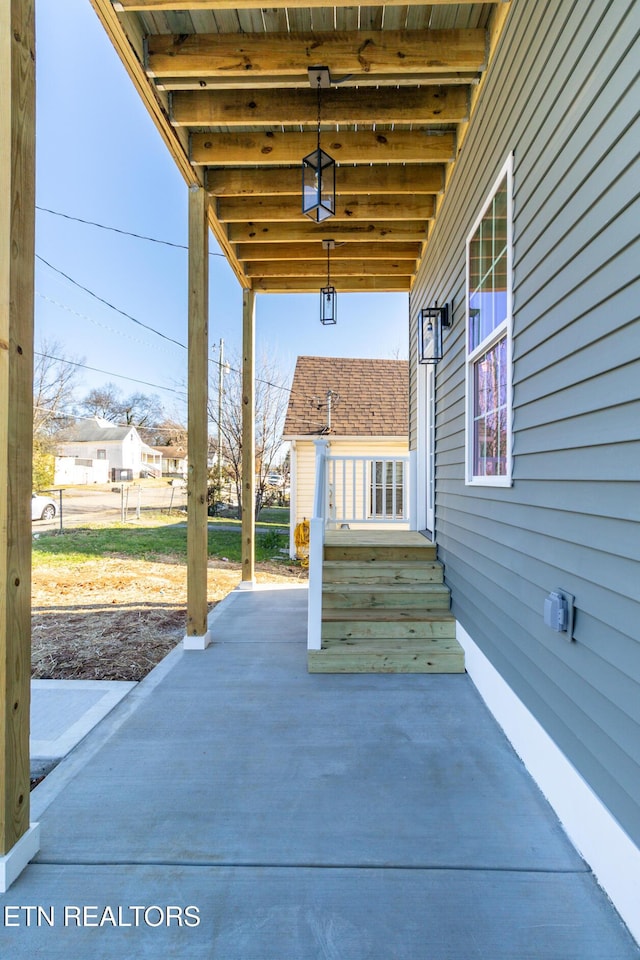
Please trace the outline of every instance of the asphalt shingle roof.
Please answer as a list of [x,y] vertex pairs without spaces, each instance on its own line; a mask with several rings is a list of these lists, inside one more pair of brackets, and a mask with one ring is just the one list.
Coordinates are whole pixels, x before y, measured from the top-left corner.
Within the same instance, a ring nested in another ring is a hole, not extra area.
[[288,437],[312,436],[327,433],[327,393],[330,389],[334,394],[331,405],[331,436],[408,436],[408,362],[403,360],[361,359],[302,356],[297,359],[283,436]]
[[78,423],[56,434],[56,440],[68,442],[95,442],[118,441],[124,439],[134,428],[130,426],[102,426],[97,420],[86,420]]

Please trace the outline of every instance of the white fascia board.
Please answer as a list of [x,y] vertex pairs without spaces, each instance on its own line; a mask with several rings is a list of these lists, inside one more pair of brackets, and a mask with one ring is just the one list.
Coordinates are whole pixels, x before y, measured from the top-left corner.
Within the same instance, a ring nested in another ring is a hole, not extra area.
[[311,442],[317,439],[326,439],[330,441],[366,443],[373,442],[404,442],[408,444],[408,434],[396,435],[344,435],[332,433],[326,434],[283,435],[282,439],[287,442],[298,441],[307,441]]

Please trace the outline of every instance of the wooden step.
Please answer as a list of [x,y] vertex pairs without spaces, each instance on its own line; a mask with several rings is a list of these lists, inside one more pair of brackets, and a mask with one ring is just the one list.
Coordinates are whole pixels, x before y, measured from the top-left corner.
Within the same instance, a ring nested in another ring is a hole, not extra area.
[[370,546],[383,546],[394,545],[403,547],[419,545],[434,546],[433,542],[428,540],[421,534],[415,531],[386,528],[387,529],[349,530],[342,529],[325,531],[325,543],[329,545]]
[[321,650],[308,651],[308,670],[317,673],[464,673],[464,652],[456,640],[456,620],[450,613],[450,591],[443,581],[443,567],[436,557],[436,545],[413,531],[340,531],[327,531],[323,564]]
[[323,583],[336,583],[343,582],[378,584],[384,583],[395,584],[443,583],[443,566],[439,561],[417,562],[397,562],[359,561],[350,562],[325,560],[323,567]]
[[431,561],[436,559],[436,547],[425,540],[424,546],[415,544],[407,546],[393,545],[365,545],[357,546],[324,544],[324,560],[335,561],[339,560],[346,561]]
[[323,583],[322,596],[322,605],[323,611],[331,609],[364,609],[376,608],[382,611],[388,608],[397,608],[425,610],[438,609],[448,610],[450,605],[450,593],[448,588],[442,584],[426,583],[414,585],[382,584],[375,586],[357,583]]
[[343,610],[328,610],[323,617],[321,632],[322,640],[340,640],[344,641],[363,640],[375,643],[391,640],[414,639],[456,639],[456,621],[452,615],[444,612],[425,614],[410,617],[409,613],[402,611],[403,616],[393,618],[388,615],[382,620],[378,610],[350,611],[347,619]]
[[365,561],[427,561],[436,559],[436,545],[415,531],[327,531],[325,535],[324,558],[330,561],[346,560]]
[[337,640],[323,642],[323,648],[318,651],[308,651],[308,671],[314,673],[464,673],[464,652],[455,639],[435,639],[430,641],[420,640],[390,640],[385,643],[347,643]]

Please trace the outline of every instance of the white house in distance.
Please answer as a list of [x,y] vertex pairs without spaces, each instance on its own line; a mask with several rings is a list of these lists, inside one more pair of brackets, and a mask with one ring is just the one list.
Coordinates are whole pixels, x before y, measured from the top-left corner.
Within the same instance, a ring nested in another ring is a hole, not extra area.
[[134,426],[117,426],[101,418],[97,418],[81,421],[62,432],[57,439],[58,454],[55,461],[54,484],[83,484],[136,479],[143,475],[161,475],[161,455],[144,442]]
[[330,473],[327,493],[329,514],[356,528],[366,528],[385,520],[395,525],[408,527],[408,503],[404,502],[403,478],[408,471],[408,361],[301,356],[297,360],[282,439],[291,443],[291,489],[290,552],[295,555],[294,532],[297,524],[312,517],[316,468],[316,449],[320,444],[330,456]]
[[174,445],[168,445],[166,446],[158,446],[153,448],[154,452],[160,456],[161,460],[161,470],[163,476],[186,477],[188,466],[187,451],[184,446]]

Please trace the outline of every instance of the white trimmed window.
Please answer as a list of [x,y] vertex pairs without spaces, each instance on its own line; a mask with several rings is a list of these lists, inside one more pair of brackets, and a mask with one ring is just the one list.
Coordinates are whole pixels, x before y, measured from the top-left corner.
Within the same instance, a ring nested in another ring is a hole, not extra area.
[[466,484],[501,486],[510,485],[512,464],[511,450],[512,436],[511,412],[512,262],[512,198],[513,158],[511,154],[501,171],[483,208],[467,239],[466,249],[467,269],[466,295],[467,305],[466,370]]
[[402,519],[404,515],[404,462],[400,460],[371,460],[370,465],[370,495],[369,516],[385,519]]

